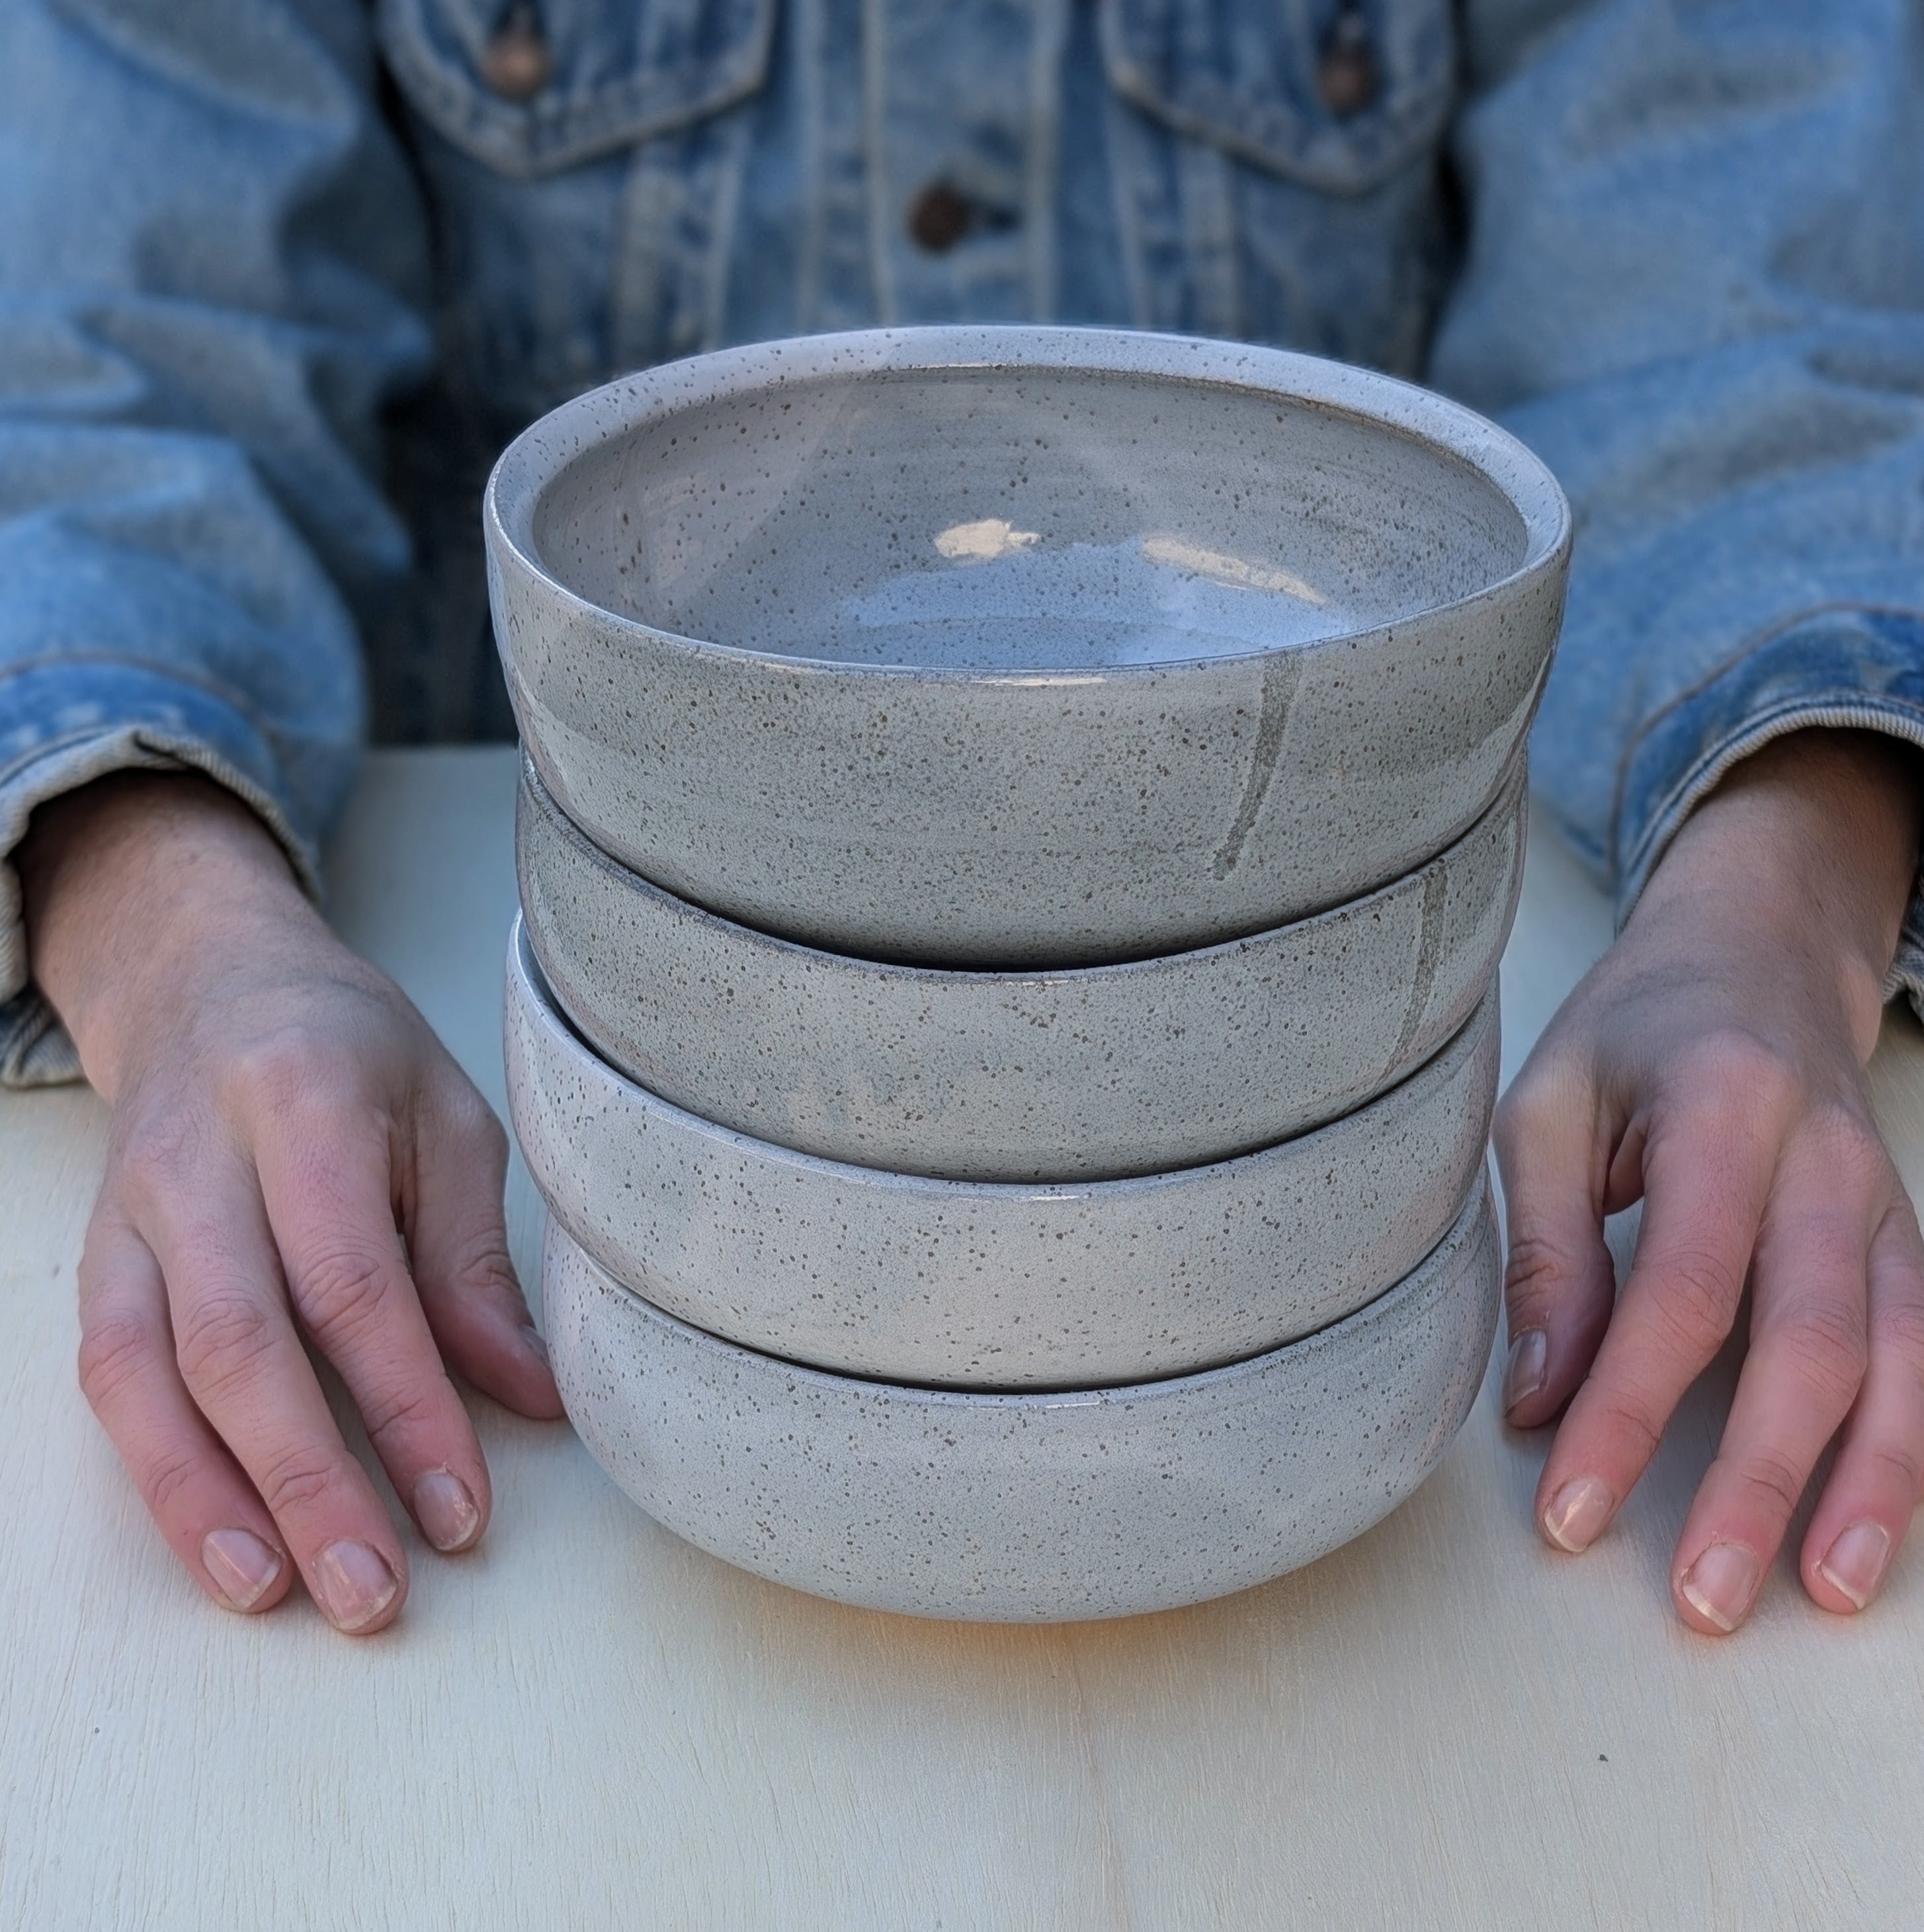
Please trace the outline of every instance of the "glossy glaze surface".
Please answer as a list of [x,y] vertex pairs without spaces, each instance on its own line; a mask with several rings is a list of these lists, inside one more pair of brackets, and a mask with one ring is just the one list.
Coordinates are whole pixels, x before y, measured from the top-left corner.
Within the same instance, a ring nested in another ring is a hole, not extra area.
[[516,440],[491,481],[485,518],[496,628],[525,740],[545,783],[594,842],[677,896],[764,931],[859,956],[980,967],[1092,963],[1178,950],[1271,928],[1410,872],[1461,835],[1496,794],[1533,711],[1560,616],[1569,517],[1553,479],[1520,443],[1467,410],[1393,380],[1280,351],[1118,332],[947,328],[820,338],[722,352],[647,371],[568,404]]
[[1427,1066],[1372,1105],[1313,1132],[1234,1160],[1142,1179],[1045,1185],[953,1182],[826,1162],[733,1132],[669,1105],[605,1065],[575,1037],[550,1000],[518,928],[509,960],[506,1047],[510,1112],[529,1169],[557,1218],[619,1282],[677,1317],[748,1346],[842,1372],[975,1388],[1085,1388],[1178,1374],[1269,1349],[1346,1315],[1379,1295],[1429,1252],[1450,1224],[1483,1157],[1497,1076],[1499,1032],[1494,988],[1457,1036]]
[[1512,919],[1522,872],[1526,802],[1520,761],[1498,800],[1468,834],[1418,872],[1308,920],[1215,948],[1117,966],[1052,973],[970,974],[857,960],[770,938],[677,900],[606,856],[567,820],[527,768],[516,814],[518,869],[529,939],[547,985],[569,1018],[595,1049],[656,1094],[719,1124],[822,1158],[952,1178],[1010,1181],[1109,1178],[1203,1164],[1271,1144],[1366,1103],[1425,1063],[1464,1024],[1488,982]]
[[1376,1523],[1423,1480],[1469,1413],[1488,1357],[1500,1292],[1499,1250],[1486,1182],[1479,1176],[1468,1203],[1433,1256],[1369,1309],[1302,1341],[1203,1376],[1069,1396],[970,1396],[826,1375],[731,1345],[676,1321],[619,1286],[552,1223],[545,1252],[543,1298],[556,1372],[570,1417],[590,1450],[627,1494],[668,1527],[719,1556],[797,1588],[853,1604],[924,1616],[1016,1622],[1062,1621],[1150,1612],[1229,1593],[1308,1563]]

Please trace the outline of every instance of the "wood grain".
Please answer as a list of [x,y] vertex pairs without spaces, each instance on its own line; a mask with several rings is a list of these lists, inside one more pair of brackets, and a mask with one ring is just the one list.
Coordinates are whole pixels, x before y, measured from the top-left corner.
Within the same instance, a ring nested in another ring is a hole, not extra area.
[[[1526,1515],[1542,1442],[1501,1430],[1490,1389],[1437,1476],[1380,1528],[1304,1574],[1213,1606],[1117,1624],[1010,1630],[919,1624],[822,1604],[731,1570],[660,1532],[614,1490],[565,1429],[527,1426],[477,1402],[499,1503],[486,1548],[447,1562],[415,1545],[415,1593],[395,1630],[361,1643],[335,1636],[302,1601],[252,1622],[215,1612],[173,1568],[74,1387],[73,1270],[101,1158],[103,1112],[86,1094],[0,1100],[0,1298],[10,1346],[0,1366],[0,1927],[30,1928],[721,1927],[1904,1927],[1924,1919],[1924,1562],[1908,1551],[1883,1601],[1854,1623],[1815,1612],[1781,1564],[1749,1630],[1727,1644],[1695,1639],[1672,1619],[1663,1589],[1670,1545],[1728,1398],[1730,1363],[1706,1376],[1618,1528],[1580,1562],[1547,1551]],[[335,850],[338,919],[401,980],[498,1104],[500,964],[512,907],[512,753],[434,752],[375,758]],[[1539,831],[1505,978],[1509,1066],[1608,935],[1607,914],[1562,850]],[[1914,1191],[1924,1184],[1924,1038],[1893,1016],[1872,1076],[1880,1114]],[[509,1202],[516,1256],[532,1268],[539,1208],[520,1173]]]

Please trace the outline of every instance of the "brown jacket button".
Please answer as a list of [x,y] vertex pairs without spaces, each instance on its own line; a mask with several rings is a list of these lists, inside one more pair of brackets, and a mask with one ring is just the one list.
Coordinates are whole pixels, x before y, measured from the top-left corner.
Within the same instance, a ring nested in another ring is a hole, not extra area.
[[911,201],[907,213],[908,232],[917,244],[929,253],[942,254],[955,246],[974,226],[976,212],[973,203],[950,184],[939,181],[923,188]]
[[485,84],[497,95],[512,100],[527,100],[547,86],[552,73],[552,58],[535,0],[512,0],[482,54],[482,74]]
[[1369,24],[1352,0],[1346,0],[1335,16],[1323,42],[1317,74],[1318,94],[1326,109],[1338,117],[1349,117],[1362,111],[1376,100],[1380,88],[1380,75]]

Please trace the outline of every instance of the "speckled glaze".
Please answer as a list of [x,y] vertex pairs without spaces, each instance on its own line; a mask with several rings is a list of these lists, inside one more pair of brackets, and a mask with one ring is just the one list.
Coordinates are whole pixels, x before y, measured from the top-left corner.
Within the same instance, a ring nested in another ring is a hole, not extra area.
[[1126,332],[953,327],[824,337],[725,352],[648,370],[569,402],[515,440],[491,479],[485,518],[496,630],[524,739],[545,784],[595,842],[676,896],[764,931],[858,956],[980,968],[1088,964],[1181,950],[1273,928],[1412,871],[1463,833],[1496,794],[1535,708],[1560,616],[1570,520],[1550,473],[1515,440],[1457,405],[1379,375],[1276,350]]
[[844,1602],[923,1616],[1036,1623],[1143,1613],[1227,1594],[1304,1565],[1364,1531],[1401,1502],[1432,1469],[1471,1408],[1489,1355],[1500,1289],[1499,1251],[1486,1184],[1480,1176],[1462,1213],[1432,1257],[1371,1306],[1311,1337],[1205,1375],[1066,1396],[974,1396],[830,1376],[737,1347],[680,1323],[618,1286],[551,1222],[543,1282],[548,1340],[566,1410],[591,1451],[626,1493],[671,1530],[722,1558],[777,1581]]
[[617,1280],[672,1315],[743,1345],[839,1372],[973,1388],[1085,1388],[1168,1376],[1239,1359],[1326,1325],[1374,1298],[1419,1262],[1448,1227],[1484,1156],[1500,1044],[1494,986],[1466,1026],[1431,1062],[1371,1105],[1312,1133],[1232,1161],[1141,1179],[1046,1185],[953,1182],[826,1162],[731,1132],[686,1113],[625,1078],[581,1043],[551,1002],[518,925],[509,967],[506,1049],[510,1112],[530,1171],[557,1220]]
[[549,990],[596,1051],[656,1094],[717,1124],[825,1159],[952,1178],[1007,1181],[1111,1178],[1199,1165],[1270,1145],[1366,1103],[1427,1060],[1463,1025],[1484,989],[1507,937],[1521,877],[1527,797],[1520,760],[1498,800],[1469,832],[1427,866],[1373,895],[1278,930],[1211,949],[1126,964],[1047,974],[980,974],[863,962],[773,938],[687,904],[620,866],[578,832],[528,769],[517,816],[518,866],[528,937]]

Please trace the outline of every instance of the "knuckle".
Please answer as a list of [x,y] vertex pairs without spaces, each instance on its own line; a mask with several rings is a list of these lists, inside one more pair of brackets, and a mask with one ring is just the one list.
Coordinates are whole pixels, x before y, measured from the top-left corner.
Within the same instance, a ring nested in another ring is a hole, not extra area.
[[464,1298],[508,1299],[519,1306],[523,1298],[506,1244],[505,1230],[498,1227],[481,1231],[456,1246],[452,1253],[449,1280],[455,1292]]
[[215,1401],[257,1373],[275,1346],[274,1323],[270,1312],[260,1298],[243,1291],[231,1290],[203,1294],[176,1318],[176,1354],[183,1378],[196,1396]]
[[1724,1257],[1706,1250],[1688,1250],[1665,1258],[1651,1306],[1651,1317],[1670,1352],[1679,1357],[1708,1360],[1729,1334],[1742,1294],[1744,1276]]
[[1879,1310],[1872,1318],[1873,1342],[1878,1353],[1892,1355],[1920,1381],[1924,1381],[1924,1303],[1907,1300]]
[[1840,1110],[1835,1131],[1840,1144],[1840,1156],[1847,1174],[1865,1184],[1881,1186],[1894,1175],[1890,1157],[1883,1139],[1874,1122],[1853,1110]]
[[1513,1234],[1510,1240],[1505,1277],[1505,1296],[1510,1306],[1538,1306],[1553,1300],[1558,1289],[1578,1271],[1576,1262],[1561,1242],[1539,1231],[1526,1228]]
[[1526,1084],[1525,1076],[1520,1076],[1499,1100],[1493,1117],[1492,1136],[1501,1161],[1512,1162],[1516,1148],[1528,1133],[1536,1109],[1534,1093]]
[[377,1318],[391,1296],[398,1262],[365,1250],[344,1246],[315,1258],[290,1276],[290,1291],[298,1312],[311,1333],[325,1342],[350,1342]]
[[189,1194],[202,1157],[203,1127],[190,1108],[183,1107],[142,1118],[131,1123],[114,1155],[118,1175],[137,1197],[152,1202],[177,1200]]
[[437,1103],[450,1130],[458,1137],[479,1142],[489,1154],[499,1150],[505,1158],[507,1150],[506,1136],[500,1120],[477,1090],[464,1077],[446,1083]]
[[466,1076],[455,1070],[446,1078],[432,1084],[416,1118],[424,1140],[444,1150],[451,1158],[478,1166],[485,1172],[505,1172],[509,1150],[506,1131],[493,1109]]
[[335,1492],[343,1478],[339,1461],[323,1444],[302,1444],[293,1446],[269,1459],[256,1478],[262,1499],[276,1520],[311,1508]]
[[1840,1416],[1849,1407],[1864,1378],[1868,1358],[1868,1342],[1862,1310],[1842,1301],[1814,1300],[1789,1314],[1778,1327],[1775,1340],[1784,1350],[1807,1394],[1822,1408]]
[[1913,1502],[1924,1490],[1924,1462],[1918,1454],[1891,1441],[1867,1444],[1863,1452],[1865,1466],[1874,1478],[1873,1488],[1889,1487]]
[[414,1433],[440,1420],[441,1408],[437,1389],[413,1384],[401,1386],[386,1394],[370,1397],[362,1403],[362,1419],[371,1440],[380,1448],[389,1437]]
[[164,1519],[170,1513],[175,1500],[191,1486],[202,1467],[200,1455],[190,1444],[173,1444],[153,1456],[137,1474],[137,1480],[151,1513],[158,1519]]
[[310,1099],[320,1084],[332,1084],[339,1064],[338,1055],[325,1052],[305,1028],[296,1025],[276,1028],[254,1036],[233,1053],[224,1067],[222,1084],[225,1095],[236,1106],[271,1117],[283,1114]]
[[1567,1083],[1559,1070],[1532,1056],[1499,1100],[1493,1120],[1493,1133],[1500,1162],[1513,1165],[1517,1153],[1544,1124],[1557,1116]]
[[1679,1067],[1690,1090],[1697,1094],[1712,1112],[1735,1118],[1780,1116],[1796,1107],[1803,1085],[1797,1067],[1779,1048],[1747,1028],[1726,1025],[1706,1032],[1688,1050]]
[[223,1109],[265,1138],[276,1139],[291,1147],[341,1146],[361,1137],[387,1142],[392,1122],[380,1061],[362,1044],[295,1024],[251,1040],[239,1049],[222,1069],[218,1090]]
[[1768,1520],[1776,1522],[1787,1521],[1798,1506],[1808,1473],[1775,1448],[1763,1444],[1751,1450],[1733,1475],[1745,1495]]
[[1812,1110],[1808,1128],[1834,1189],[1854,1202],[1888,1196],[1893,1175],[1889,1156],[1874,1126],[1853,1107],[1832,1102]]
[[1619,1451],[1627,1450],[1631,1466],[1640,1468],[1654,1456],[1661,1439],[1662,1425],[1642,1400],[1628,1391],[1616,1390],[1598,1396],[1591,1421],[1597,1433],[1613,1443]]
[[156,1332],[149,1322],[136,1314],[125,1312],[92,1316],[84,1323],[77,1359],[80,1388],[92,1407],[98,1414],[140,1376],[152,1363],[158,1344]]

